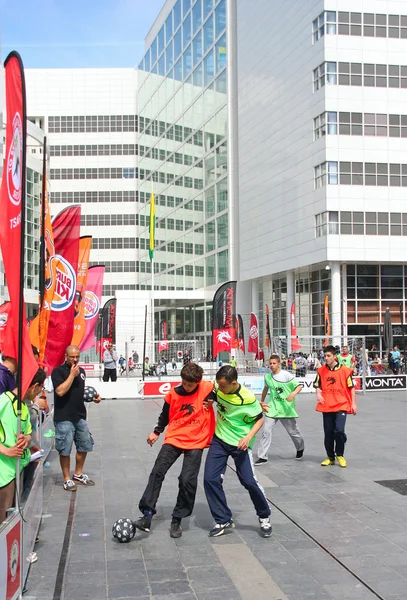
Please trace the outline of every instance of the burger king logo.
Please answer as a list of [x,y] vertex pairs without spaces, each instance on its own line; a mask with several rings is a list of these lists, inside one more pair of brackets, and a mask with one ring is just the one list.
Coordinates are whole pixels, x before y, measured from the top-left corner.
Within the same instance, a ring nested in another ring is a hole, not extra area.
[[84,309],[85,319],[88,320],[94,318],[98,314],[100,307],[100,303],[98,297],[94,293],[90,291],[86,291],[84,301],[85,305]]
[[253,325],[250,329],[250,336],[252,339],[256,339],[258,336],[258,329],[256,325]]
[[54,295],[52,303],[52,310],[57,311],[62,311],[71,306],[74,299],[76,288],[76,275],[74,270],[70,263],[60,255],[56,255],[57,262],[56,267],[56,279]]
[[22,175],[21,171],[22,167],[22,141],[23,137],[22,132],[22,123],[20,114],[16,111],[12,125],[12,142],[11,142],[7,159],[7,188],[10,201],[16,206],[19,206],[21,201],[21,187]]

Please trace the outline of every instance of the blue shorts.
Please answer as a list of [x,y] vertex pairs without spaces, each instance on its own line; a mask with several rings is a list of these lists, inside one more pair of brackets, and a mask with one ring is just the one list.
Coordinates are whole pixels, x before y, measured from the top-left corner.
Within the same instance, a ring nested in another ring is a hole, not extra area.
[[59,454],[63,456],[70,456],[72,448],[73,442],[75,442],[76,450],[79,452],[91,452],[94,444],[93,439],[89,431],[87,421],[81,418],[79,421],[55,421],[55,447]]

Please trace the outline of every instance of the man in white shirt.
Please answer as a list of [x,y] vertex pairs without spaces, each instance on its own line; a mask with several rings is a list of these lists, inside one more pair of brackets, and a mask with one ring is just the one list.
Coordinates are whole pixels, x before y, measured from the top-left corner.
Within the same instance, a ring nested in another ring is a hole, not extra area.
[[118,356],[116,350],[113,349],[113,345],[110,343],[104,353],[103,358],[104,369],[103,380],[105,382],[109,381],[109,379],[114,383],[117,379],[117,366]]

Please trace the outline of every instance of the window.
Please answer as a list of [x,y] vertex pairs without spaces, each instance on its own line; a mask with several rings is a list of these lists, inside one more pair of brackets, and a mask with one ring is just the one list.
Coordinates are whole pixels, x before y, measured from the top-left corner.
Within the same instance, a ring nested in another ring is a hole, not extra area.
[[321,213],[315,216],[316,224],[316,237],[320,237],[325,236],[328,234],[339,234],[338,211],[330,211],[328,212]]

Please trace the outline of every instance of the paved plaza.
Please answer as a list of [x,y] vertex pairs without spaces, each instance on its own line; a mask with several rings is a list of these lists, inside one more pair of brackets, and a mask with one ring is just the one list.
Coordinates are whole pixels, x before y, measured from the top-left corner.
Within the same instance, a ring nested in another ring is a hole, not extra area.
[[387,600],[407,600],[407,497],[375,481],[407,479],[406,411],[407,397],[405,392],[373,392],[363,396],[358,394],[359,414],[348,418],[347,468],[319,466],[324,454],[321,415],[314,412],[315,398],[313,394],[301,394],[296,402],[306,446],[303,462],[295,461],[292,442],[281,425],[276,425],[269,463],[255,470],[272,505],[273,537],[266,539],[260,538],[257,519],[248,495],[230,468],[225,475],[225,488],[237,529],[219,538],[208,539],[208,532],[213,523],[202,487],[202,469],[194,514],[183,522],[184,535],[178,540],[171,539],[168,532],[181,462],[176,463],[165,480],[150,535],[139,532],[129,544],[119,544],[112,539],[111,525],[119,517],[139,518],[138,502],[159,449],[159,442],[151,449],[144,440],[155,424],[163,401],[109,400],[90,406],[89,423],[95,442],[95,450],[88,458],[85,471],[96,481],[96,486],[73,494],[63,491],[57,453],[51,452],[51,468],[44,470],[44,518],[36,550],[38,558],[29,575],[26,596],[40,600],[117,600],[121,599],[156,600],[253,600],[259,598],[270,600],[367,600],[381,598]]

